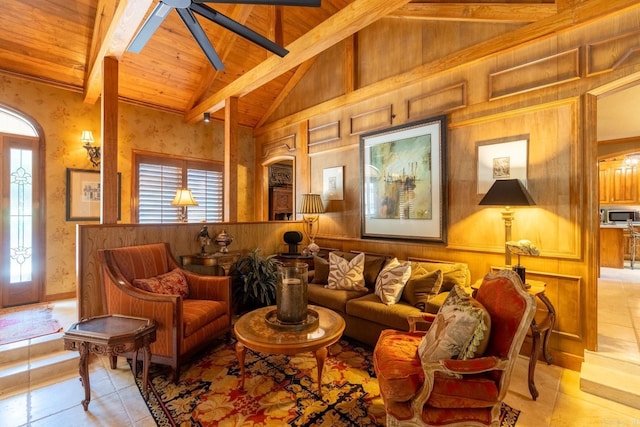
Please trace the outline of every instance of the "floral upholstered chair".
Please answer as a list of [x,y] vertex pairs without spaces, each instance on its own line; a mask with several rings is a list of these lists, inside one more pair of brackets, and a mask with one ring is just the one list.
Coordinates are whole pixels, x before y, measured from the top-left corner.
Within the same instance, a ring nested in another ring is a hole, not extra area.
[[[454,289],[436,315],[426,313],[409,319],[410,331],[383,330],[374,351],[374,365],[387,415],[387,426],[416,425],[498,426],[501,403],[507,392],[513,367],[535,312],[535,299],[526,292],[518,275],[508,269],[485,276],[474,300],[461,289]],[[416,327],[423,322],[431,323],[426,332]]]
[[231,321],[231,299],[230,276],[203,276],[182,269],[172,255],[167,242],[100,250],[98,254],[100,259],[104,293],[108,314],[119,314],[154,319],[157,325],[156,341],[151,344],[152,362],[170,366],[173,370],[173,378],[176,382],[180,374],[180,366],[183,359],[203,348],[220,336],[230,333]]

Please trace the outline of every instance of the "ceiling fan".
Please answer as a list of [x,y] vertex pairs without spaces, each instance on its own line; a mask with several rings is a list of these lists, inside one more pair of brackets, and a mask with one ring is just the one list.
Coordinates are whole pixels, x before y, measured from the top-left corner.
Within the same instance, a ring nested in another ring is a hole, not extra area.
[[126,50],[135,53],[139,53],[162,23],[170,11],[174,8],[213,66],[217,70],[223,70],[224,66],[216,51],[210,42],[201,26],[195,18],[194,12],[264,48],[282,57],[289,53],[286,49],[245,26],[204,4],[208,2],[242,4],[293,6],[319,7],[322,0],[215,0],[211,1],[203,0],[160,0],[151,14],[144,23]]

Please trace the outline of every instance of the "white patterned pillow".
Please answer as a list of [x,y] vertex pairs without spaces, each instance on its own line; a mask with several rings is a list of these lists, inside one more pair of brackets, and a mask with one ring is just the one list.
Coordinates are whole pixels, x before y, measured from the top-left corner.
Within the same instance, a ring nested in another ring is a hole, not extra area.
[[485,308],[477,301],[469,296],[459,285],[455,285],[438,312],[434,321],[420,343],[418,350],[421,361],[430,361],[448,359],[456,359],[463,360],[481,356],[486,348],[490,334],[491,319]]
[[403,290],[407,282],[411,275],[411,264],[407,262],[400,263],[396,258],[393,259],[387,263],[379,274],[375,286],[375,293],[385,305],[391,305],[396,304],[400,299]]
[[364,266],[365,254],[361,253],[349,261],[331,252],[329,255],[329,270],[328,283],[325,287],[329,289],[338,289],[362,291],[368,290],[364,285]]

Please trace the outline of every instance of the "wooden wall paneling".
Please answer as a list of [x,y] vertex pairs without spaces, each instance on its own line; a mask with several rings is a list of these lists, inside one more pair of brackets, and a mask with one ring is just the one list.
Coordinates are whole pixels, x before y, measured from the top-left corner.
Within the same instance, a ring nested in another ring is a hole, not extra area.
[[350,116],[350,135],[358,135],[367,132],[387,127],[392,125],[394,116],[392,110],[392,105],[390,104],[379,108]]
[[586,49],[585,60],[586,76],[588,77],[615,70],[621,66],[632,62],[637,63],[640,59],[640,30],[635,30],[610,38],[600,41],[586,44]]
[[491,100],[531,91],[580,79],[579,47],[568,51],[552,55],[530,62],[489,74],[489,100]]
[[309,128],[309,141],[308,146],[312,147],[315,145],[326,143],[338,140],[341,138],[340,125],[340,120],[336,120],[336,121],[324,124]]
[[407,100],[407,120],[416,120],[450,112],[454,110],[466,107],[467,103],[467,82],[460,82],[460,83],[434,91],[426,93],[416,97]]
[[[106,309],[103,295],[97,250],[101,249],[159,242],[169,242],[174,256],[178,261],[180,255],[197,253],[200,245],[195,238],[203,224],[164,224],[126,225],[122,224],[104,225],[77,225],[77,251],[78,269],[77,274],[78,292],[78,311],[79,319],[104,314]],[[282,237],[285,231],[303,231],[303,222],[287,221],[277,221],[273,222],[237,223],[207,223],[210,235],[215,236],[224,229],[234,238],[229,251],[239,251],[245,253],[260,247],[262,255],[274,254],[283,251],[284,244]],[[207,252],[216,252],[218,248],[214,245],[207,247]]]

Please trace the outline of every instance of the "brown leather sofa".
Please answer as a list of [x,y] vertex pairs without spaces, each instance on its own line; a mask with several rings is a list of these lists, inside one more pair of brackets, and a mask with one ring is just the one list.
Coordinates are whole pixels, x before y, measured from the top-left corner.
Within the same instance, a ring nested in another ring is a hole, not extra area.
[[[143,245],[100,250],[98,253],[101,264],[104,298],[107,304],[107,313],[128,315],[153,319],[157,324],[156,340],[151,346],[152,362],[167,365],[172,368],[174,382],[179,378],[181,364],[184,359],[205,347],[215,339],[230,332],[231,324],[231,287],[230,278],[226,276],[203,276],[182,269],[172,255],[168,243],[156,243]],[[150,292],[134,286],[134,280],[155,278],[175,270],[179,269],[186,279],[188,286],[188,297]]]

